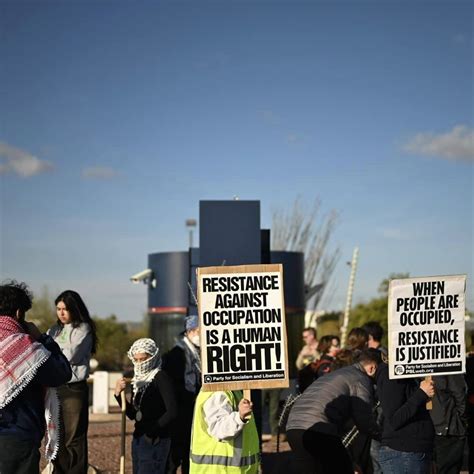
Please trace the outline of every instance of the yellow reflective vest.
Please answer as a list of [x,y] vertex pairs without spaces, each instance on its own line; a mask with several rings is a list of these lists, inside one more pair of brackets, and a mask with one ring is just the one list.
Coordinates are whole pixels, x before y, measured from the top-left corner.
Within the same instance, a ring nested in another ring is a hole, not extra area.
[[[201,391],[196,400],[191,441],[190,464],[190,474],[257,474],[260,459],[259,446],[259,440],[253,415],[245,425],[240,433],[234,438],[220,441],[209,434],[207,430],[207,426],[204,415],[204,403],[216,392],[205,392]],[[242,391],[226,391],[225,393],[234,411],[238,411],[238,405],[242,397]]]

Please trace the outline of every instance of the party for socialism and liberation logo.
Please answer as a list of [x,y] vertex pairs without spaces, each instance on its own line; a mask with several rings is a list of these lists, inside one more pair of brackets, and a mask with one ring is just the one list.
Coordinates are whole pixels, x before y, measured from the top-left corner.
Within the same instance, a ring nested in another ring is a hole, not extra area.
[[403,375],[405,371],[405,367],[402,365],[399,365],[395,366],[395,374],[398,375]]

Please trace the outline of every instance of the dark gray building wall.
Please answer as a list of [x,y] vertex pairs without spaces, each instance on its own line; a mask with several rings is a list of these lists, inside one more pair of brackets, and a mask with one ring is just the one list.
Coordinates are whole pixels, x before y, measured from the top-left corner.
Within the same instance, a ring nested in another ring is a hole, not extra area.
[[304,328],[305,304],[304,269],[304,254],[301,252],[271,251],[271,263],[279,263],[283,264],[284,287],[285,307],[287,335],[287,341],[290,377],[297,377],[295,362],[298,354],[302,346],[302,331]]
[[200,267],[213,266],[230,265],[257,264],[261,262],[260,219],[260,201],[241,201],[200,201]]
[[157,287],[148,286],[148,308],[150,337],[156,341],[162,353],[172,348],[183,329],[185,316],[187,312],[189,292],[187,284],[189,277],[189,252],[163,252],[148,255],[148,266],[153,272]]

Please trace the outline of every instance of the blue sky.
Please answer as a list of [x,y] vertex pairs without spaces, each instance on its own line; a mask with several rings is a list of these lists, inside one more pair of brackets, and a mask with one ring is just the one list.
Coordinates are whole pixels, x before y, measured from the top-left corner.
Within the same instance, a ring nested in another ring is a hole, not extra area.
[[140,319],[146,307],[146,287],[131,285],[127,277],[146,266],[148,253],[187,249],[186,218],[197,217],[199,199],[261,199],[263,228],[271,226],[272,209],[289,206],[298,195],[307,204],[320,196],[325,212],[335,208],[340,215],[333,241],[343,253],[335,273],[333,298],[325,302],[325,309],[343,309],[349,274],[345,264],[357,244],[361,250],[354,296],[355,303],[375,297],[379,282],[393,272],[408,272],[413,276],[468,273],[468,307],[474,308],[472,281],[474,264],[473,249],[473,6],[469,1],[339,1],[145,2],[141,1],[39,2],[3,1],[0,7],[2,73],[0,77],[2,113],[0,125],[1,275],[28,281],[38,293],[45,284],[53,295],[68,287],[80,291],[93,313],[104,315],[115,313],[123,320]]

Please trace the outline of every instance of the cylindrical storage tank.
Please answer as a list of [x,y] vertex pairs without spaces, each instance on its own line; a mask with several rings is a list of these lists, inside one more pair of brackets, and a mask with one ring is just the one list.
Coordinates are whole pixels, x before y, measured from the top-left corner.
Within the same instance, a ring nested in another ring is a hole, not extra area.
[[288,353],[288,360],[290,377],[293,378],[297,376],[295,362],[302,345],[302,330],[304,329],[305,313],[305,295],[304,272],[304,254],[300,252],[276,251],[271,251],[271,263],[283,263],[284,288],[285,308],[287,333]]
[[148,268],[152,270],[155,283],[148,286],[148,301],[149,329],[150,337],[156,341],[162,354],[172,348],[184,328],[184,318],[187,312],[188,302],[189,252],[163,252],[148,255]]

